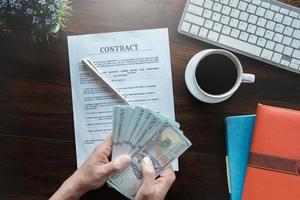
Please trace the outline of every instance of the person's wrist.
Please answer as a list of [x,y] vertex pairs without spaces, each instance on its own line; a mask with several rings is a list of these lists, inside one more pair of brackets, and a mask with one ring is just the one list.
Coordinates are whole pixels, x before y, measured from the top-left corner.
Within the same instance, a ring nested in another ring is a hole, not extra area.
[[78,170],[74,172],[63,184],[64,189],[67,196],[66,200],[67,199],[78,199],[84,194],[89,191],[89,189],[86,183],[85,183],[83,174]]
[[74,193],[76,193],[76,195],[80,197],[81,196],[85,193],[91,190],[85,179],[86,179],[82,170],[78,169],[78,170],[74,172],[72,176],[68,179],[70,179],[70,184],[74,189]]

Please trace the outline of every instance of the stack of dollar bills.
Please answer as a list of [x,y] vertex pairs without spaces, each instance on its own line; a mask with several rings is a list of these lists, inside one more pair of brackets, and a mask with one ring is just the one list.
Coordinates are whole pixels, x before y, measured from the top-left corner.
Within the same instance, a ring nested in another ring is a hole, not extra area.
[[159,176],[164,169],[169,166],[172,161],[178,157],[191,146],[191,142],[184,136],[182,131],[179,128],[179,123],[171,120],[149,109],[135,106],[115,106],[113,109],[113,134],[112,138],[113,142],[112,155],[112,160],[121,155],[130,155],[132,159],[132,162],[129,167],[116,173],[108,179],[107,183],[125,196],[130,199],[134,198],[142,182],[143,175],[141,169],[141,164],[143,157],[148,157],[151,159],[155,169],[156,176]]

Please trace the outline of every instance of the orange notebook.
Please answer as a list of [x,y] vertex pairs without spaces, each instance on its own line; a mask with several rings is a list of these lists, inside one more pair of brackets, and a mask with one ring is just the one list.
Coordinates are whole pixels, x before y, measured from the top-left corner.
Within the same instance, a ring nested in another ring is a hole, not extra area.
[[298,111],[258,104],[256,115],[256,119],[247,170],[243,193],[243,200],[300,200],[300,118],[300,112]]

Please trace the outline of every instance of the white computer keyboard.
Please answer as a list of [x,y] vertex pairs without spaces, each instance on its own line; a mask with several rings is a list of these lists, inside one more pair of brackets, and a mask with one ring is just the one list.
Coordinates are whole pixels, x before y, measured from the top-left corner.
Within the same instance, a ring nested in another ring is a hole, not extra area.
[[253,58],[260,60],[281,68],[300,74],[300,9],[277,1],[267,0],[187,0],[178,28],[179,32],[186,35]]

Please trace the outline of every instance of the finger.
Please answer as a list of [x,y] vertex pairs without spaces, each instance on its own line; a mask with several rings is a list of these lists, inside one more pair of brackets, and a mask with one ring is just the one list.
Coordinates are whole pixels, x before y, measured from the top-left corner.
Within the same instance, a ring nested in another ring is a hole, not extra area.
[[143,182],[142,186],[146,188],[150,188],[154,185],[155,181],[155,173],[153,164],[150,158],[148,157],[144,157],[142,161],[142,168],[143,178]]
[[175,180],[176,178],[175,174],[172,168],[170,167],[167,168],[162,172],[160,176],[156,181],[160,186],[159,188],[163,191],[166,192],[168,191]]
[[99,166],[99,170],[101,174],[102,172],[102,176],[107,178],[112,175],[112,174],[129,166],[131,162],[132,161],[130,156],[126,155],[123,155],[118,157],[112,161],[106,164]]
[[96,150],[98,152],[102,152],[108,157],[110,156],[112,149],[112,134],[110,133],[102,142],[97,145]]
[[175,178],[175,174],[171,166],[167,167],[160,175],[160,178],[163,178],[163,180],[166,176],[166,178],[174,176],[173,178]]

